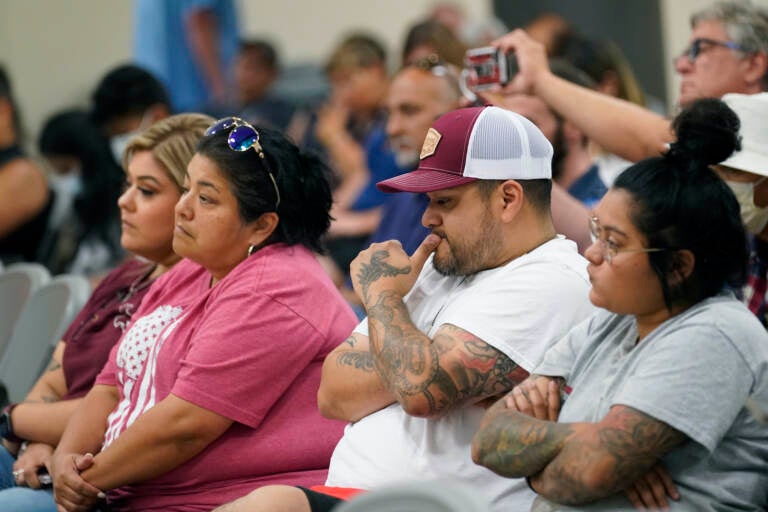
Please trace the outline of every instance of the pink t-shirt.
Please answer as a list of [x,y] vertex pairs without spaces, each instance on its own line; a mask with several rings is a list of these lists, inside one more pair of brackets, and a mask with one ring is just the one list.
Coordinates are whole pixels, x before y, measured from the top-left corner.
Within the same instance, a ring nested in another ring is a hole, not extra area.
[[324,357],[348,336],[356,324],[355,316],[311,253],[302,246],[270,245],[242,262],[214,287],[209,290],[210,274],[194,262],[182,261],[152,285],[130,327],[111,353],[109,361],[97,379],[97,384],[117,385],[121,399],[115,410],[109,415],[104,450],[144,412],[170,393],[235,421],[231,428],[194,458],[162,476],[109,492],[109,500],[119,510],[167,510],[188,511],[209,510],[267,484],[311,485],[324,480],[332,450],[342,434],[344,423],[322,419],[315,402]]

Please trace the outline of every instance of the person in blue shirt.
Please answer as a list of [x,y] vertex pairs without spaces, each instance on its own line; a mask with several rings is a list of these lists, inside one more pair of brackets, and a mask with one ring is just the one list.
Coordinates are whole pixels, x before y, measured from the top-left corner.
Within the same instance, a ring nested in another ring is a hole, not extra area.
[[221,103],[225,101],[229,84],[225,71],[230,69],[237,52],[240,39],[235,0],[136,0],[134,14],[134,34],[133,49],[135,62],[159,77],[170,93],[174,112],[197,111],[212,103]]

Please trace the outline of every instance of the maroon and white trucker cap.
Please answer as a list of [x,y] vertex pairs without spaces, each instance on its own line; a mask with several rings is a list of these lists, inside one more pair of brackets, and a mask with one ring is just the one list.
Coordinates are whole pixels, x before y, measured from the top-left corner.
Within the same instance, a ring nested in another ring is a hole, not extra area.
[[499,107],[489,106],[459,109],[449,112],[438,118],[429,130],[421,150],[419,166],[416,170],[379,182],[377,188],[385,192],[430,192],[454,187],[481,179],[489,180],[526,179],[552,179],[551,165],[553,149],[550,143],[536,126],[523,116]]

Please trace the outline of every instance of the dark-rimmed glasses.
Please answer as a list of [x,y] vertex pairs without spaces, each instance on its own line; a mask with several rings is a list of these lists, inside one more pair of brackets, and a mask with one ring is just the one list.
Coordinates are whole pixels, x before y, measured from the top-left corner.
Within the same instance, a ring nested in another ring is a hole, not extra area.
[[593,243],[598,241],[602,251],[602,258],[610,265],[614,257],[620,253],[643,253],[658,252],[668,250],[667,248],[648,248],[626,249],[619,249],[614,242],[603,237],[603,229],[596,216],[591,216],[589,222],[590,235]]
[[686,57],[690,63],[694,62],[702,52],[702,45],[714,46],[718,46],[730,49],[735,51],[748,52],[747,49],[737,43],[730,41],[722,41],[706,38],[697,38],[692,41],[687,49],[686,49],[681,53],[680,57]]
[[267,173],[274,187],[276,196],[275,207],[276,211],[281,201],[279,190],[274,175],[269,167],[263,150],[259,141],[260,137],[259,132],[248,122],[238,117],[234,116],[220,119],[210,126],[205,132],[205,136],[211,136],[223,130],[230,130],[227,139],[228,147],[234,151],[241,152],[253,149],[258,154]]

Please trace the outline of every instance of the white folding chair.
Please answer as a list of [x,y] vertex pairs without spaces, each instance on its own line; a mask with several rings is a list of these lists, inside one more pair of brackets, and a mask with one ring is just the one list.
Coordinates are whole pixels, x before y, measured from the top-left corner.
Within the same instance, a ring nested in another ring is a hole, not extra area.
[[334,510],[338,512],[490,512],[491,508],[487,500],[478,492],[467,485],[456,481],[436,480],[396,484],[356,496],[350,501],[338,506]]
[[50,275],[46,268],[36,263],[19,263],[8,266],[0,275],[0,357],[2,357],[15,325],[23,308],[32,294],[41,286],[50,280]]
[[56,344],[65,330],[85,303],[90,295],[90,284],[85,277],[74,275],[62,275],[54,278],[40,288],[32,295],[22,311],[0,362],[0,380],[6,385],[10,402],[22,401],[43,370]]

